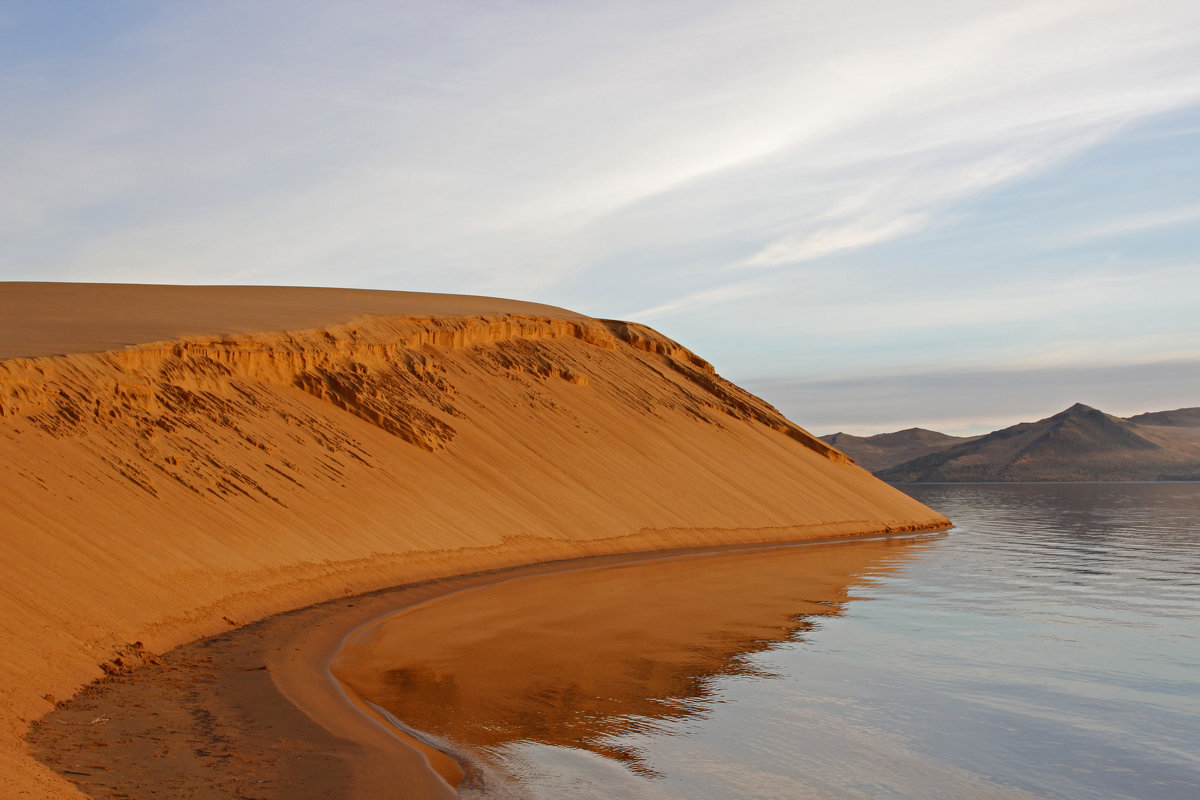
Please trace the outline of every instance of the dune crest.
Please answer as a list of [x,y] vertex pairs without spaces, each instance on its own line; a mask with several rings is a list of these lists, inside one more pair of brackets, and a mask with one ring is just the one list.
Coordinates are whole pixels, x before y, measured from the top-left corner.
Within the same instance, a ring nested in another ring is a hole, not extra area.
[[[137,328],[137,313],[149,314],[164,287],[106,287],[106,302],[125,303],[121,324],[132,330],[170,331],[173,338],[102,351],[0,360],[0,510],[5,556],[0,562],[0,633],[6,643],[0,665],[0,784],[6,795],[78,796],[74,789],[25,755],[25,725],[104,671],[123,671],[183,641],[320,600],[415,580],[569,557],[709,544],[772,541],[942,527],[948,521],[869,475],[759,399],[720,378],[703,359],[648,328],[508,301],[365,292],[355,313],[355,293],[336,289],[337,308],[318,290],[249,288],[247,309],[277,303],[277,315],[213,320],[214,335],[178,334],[158,323]],[[9,313],[5,333],[36,327],[54,285],[0,284]],[[195,300],[186,329],[203,329],[207,287],[171,287],[170,297]],[[298,323],[286,330],[250,329],[275,319]],[[21,352],[21,342],[0,342],[4,352]]]

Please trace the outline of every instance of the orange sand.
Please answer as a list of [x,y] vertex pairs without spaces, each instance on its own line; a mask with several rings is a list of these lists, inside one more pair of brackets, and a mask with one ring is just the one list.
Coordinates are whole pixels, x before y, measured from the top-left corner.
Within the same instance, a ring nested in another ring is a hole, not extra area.
[[0,284],[0,413],[0,728],[0,796],[80,797],[74,788],[30,758],[23,737],[27,724],[104,671],[120,671],[184,641],[311,602],[427,578],[582,555],[940,527],[948,521],[874,478],[754,397],[721,379],[697,356],[643,326],[594,320],[547,306],[480,298],[308,289]]

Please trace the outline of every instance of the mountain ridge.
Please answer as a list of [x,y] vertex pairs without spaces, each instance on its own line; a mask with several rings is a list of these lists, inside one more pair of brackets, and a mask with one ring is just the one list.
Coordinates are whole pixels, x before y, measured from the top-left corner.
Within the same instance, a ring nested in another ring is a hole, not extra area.
[[914,427],[899,431],[866,437],[861,437],[841,432],[820,437],[828,443],[845,452],[859,464],[870,471],[875,472],[903,463],[919,456],[979,437],[958,437],[923,428]]
[[905,449],[892,438],[903,432],[864,437],[858,443],[840,434],[821,437],[869,468],[874,464],[874,474],[892,483],[999,481],[1097,481],[1200,480],[1200,407],[1139,414],[1128,418],[1120,418],[1079,402],[1062,411],[1037,421],[1020,423],[976,437],[938,439],[927,435],[922,438],[927,451],[905,459],[912,449]]

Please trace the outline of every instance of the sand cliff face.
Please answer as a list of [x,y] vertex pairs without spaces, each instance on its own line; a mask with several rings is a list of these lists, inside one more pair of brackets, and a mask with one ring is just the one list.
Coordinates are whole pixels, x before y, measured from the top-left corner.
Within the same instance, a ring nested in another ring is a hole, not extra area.
[[[646,327],[489,303],[487,314],[437,307],[438,314],[341,314],[345,321],[290,330],[176,338],[103,352],[0,360],[0,674],[0,787],[5,795],[73,796],[74,790],[24,756],[20,740],[26,723],[103,671],[120,671],[180,642],[287,608],[410,580],[571,556],[712,543],[779,540],[943,526],[946,520],[875,479],[763,402],[720,378],[704,360]],[[112,293],[135,304],[137,287]],[[390,312],[419,302],[388,299]],[[10,315],[5,330],[21,330]]]

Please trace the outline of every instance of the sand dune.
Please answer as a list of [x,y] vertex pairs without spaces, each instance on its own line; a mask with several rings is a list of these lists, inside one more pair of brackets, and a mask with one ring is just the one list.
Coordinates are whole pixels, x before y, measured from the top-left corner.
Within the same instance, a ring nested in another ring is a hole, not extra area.
[[105,671],[121,671],[182,642],[282,610],[406,581],[580,555],[939,527],[947,520],[879,481],[748,393],[719,378],[705,361],[647,327],[595,320],[552,307],[494,299],[317,289],[0,284],[0,597],[0,795],[77,798],[75,788],[31,759],[22,740],[28,723]]

